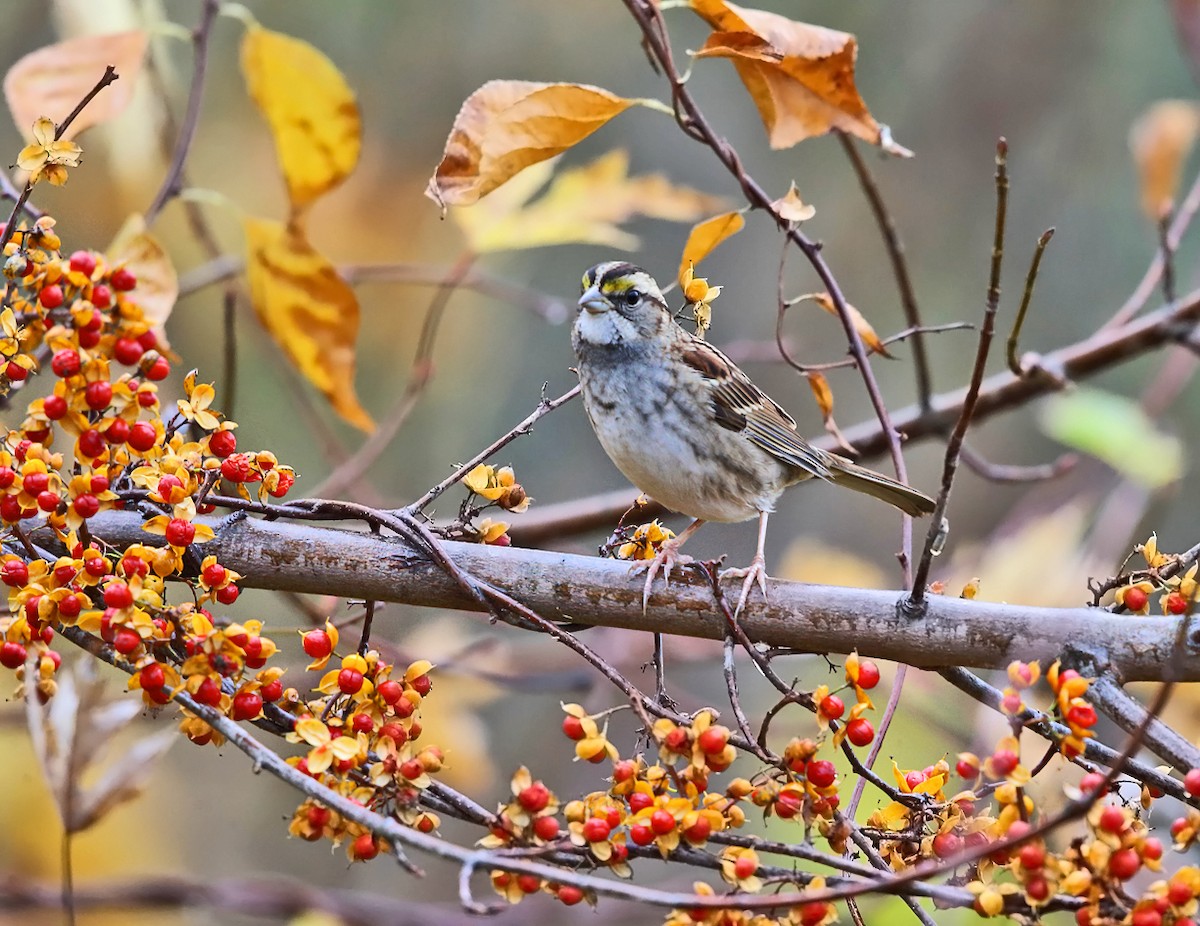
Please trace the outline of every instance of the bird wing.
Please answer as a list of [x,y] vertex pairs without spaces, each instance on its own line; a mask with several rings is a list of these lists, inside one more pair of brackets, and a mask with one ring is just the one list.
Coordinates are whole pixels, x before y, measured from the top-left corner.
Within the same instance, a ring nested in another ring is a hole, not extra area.
[[821,479],[831,479],[828,455],[812,446],[799,435],[794,419],[751,381],[747,375],[715,347],[694,337],[682,352],[682,359],[687,365],[698,372],[711,389],[711,409],[715,421],[723,427],[743,434],[749,441],[780,461]]

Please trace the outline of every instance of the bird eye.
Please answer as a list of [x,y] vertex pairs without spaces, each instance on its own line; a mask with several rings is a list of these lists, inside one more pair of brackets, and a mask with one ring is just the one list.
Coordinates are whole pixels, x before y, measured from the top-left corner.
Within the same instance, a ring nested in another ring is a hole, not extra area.
[[623,296],[626,305],[630,307],[637,307],[642,302],[642,295],[637,289],[630,289]]

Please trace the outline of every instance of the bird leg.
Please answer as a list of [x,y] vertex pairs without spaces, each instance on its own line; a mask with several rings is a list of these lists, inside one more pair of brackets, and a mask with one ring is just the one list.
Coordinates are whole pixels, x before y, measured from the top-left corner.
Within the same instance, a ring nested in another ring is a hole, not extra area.
[[726,570],[724,575],[733,578],[744,578],[742,588],[734,614],[735,621],[742,611],[755,584],[761,589],[765,601],[767,597],[765,557],[764,550],[769,512],[764,511],[759,514],[759,529],[756,553],[749,567]]
[[664,580],[669,584],[670,571],[675,566],[694,562],[691,557],[679,553],[679,549],[694,532],[705,522],[701,519],[697,519],[677,536],[661,543],[657,554],[652,560],[636,562],[630,571],[635,573],[645,569],[647,574],[643,590],[643,613],[645,613],[654,579],[660,570],[664,570]]

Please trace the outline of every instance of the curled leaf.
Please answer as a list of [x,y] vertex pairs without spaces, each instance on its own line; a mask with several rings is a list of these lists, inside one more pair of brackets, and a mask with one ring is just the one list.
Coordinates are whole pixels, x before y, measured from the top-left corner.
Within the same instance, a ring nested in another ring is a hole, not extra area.
[[456,117],[444,149],[443,156],[427,186],[426,194],[444,210],[451,205],[471,205],[529,166],[553,157],[582,140],[638,101],[623,98],[597,87],[579,84],[495,80],[484,84],[467,98]]
[[375,427],[369,415],[360,405],[354,390],[355,348],[359,324],[359,308],[355,294],[326,259],[311,246],[301,225],[247,217],[243,223],[247,241],[247,273],[253,305],[260,320],[294,365],[327,399],[341,418],[367,432]]
[[772,208],[786,221],[799,223],[811,219],[816,213],[815,207],[802,201],[797,188],[793,180],[786,195],[772,202]]
[[691,0],[691,8],[714,29],[696,58],[722,57],[730,59],[756,106],[766,128],[771,148],[781,149],[838,128],[894,154],[904,156],[912,154],[894,143],[869,112],[855,85],[856,39],[850,34],[792,20],[774,13],[739,7],[724,0]]
[[[873,327],[856,307],[847,303],[846,308],[855,328],[863,342],[869,350],[886,357],[894,359],[893,355],[889,353]],[[812,300],[826,312],[836,317],[838,314],[837,309],[828,293],[821,292],[803,295],[792,301]]]
[[124,266],[136,276],[137,284],[133,298],[141,308],[147,320],[151,322],[161,344],[166,345],[165,325],[178,297],[179,289],[177,273],[165,248],[146,228],[144,216],[132,213],[127,219],[110,244],[106,253],[110,263],[115,266]]
[[342,182],[356,168],[361,146],[361,119],[355,95],[339,69],[328,57],[307,42],[254,25],[247,29],[242,43],[241,63],[249,93],[269,124],[293,209],[300,209]]
[[1172,210],[1180,183],[1183,165],[1195,144],[1200,128],[1200,109],[1194,101],[1182,100],[1161,100],[1151,105],[1130,127],[1129,143],[1139,174],[1141,186],[1141,207],[1149,219],[1155,223]]
[[711,253],[717,246],[743,229],[745,224],[744,218],[740,212],[734,211],[715,216],[697,224],[691,229],[683,251],[678,275],[681,279],[689,267],[698,263]]
[[65,131],[62,140],[74,138],[89,127],[108,121],[123,112],[130,103],[145,56],[148,34],[140,29],[126,32],[81,36],[38,49],[20,58],[8,71],[4,79],[4,94],[18,131],[28,140],[33,139],[30,128],[40,116],[45,116],[60,124],[104,74],[107,66],[114,66],[119,79],[90,101]]

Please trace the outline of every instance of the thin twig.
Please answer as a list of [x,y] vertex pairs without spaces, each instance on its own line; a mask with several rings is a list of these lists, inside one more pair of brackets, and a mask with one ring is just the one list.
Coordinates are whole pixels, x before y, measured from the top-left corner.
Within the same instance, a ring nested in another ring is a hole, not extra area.
[[1022,465],[993,463],[971,448],[969,444],[963,443],[960,455],[963,463],[983,479],[1000,484],[1017,484],[1044,481],[1060,477],[1073,470],[1080,461],[1079,455],[1072,453],[1064,453],[1050,463],[1028,466]]
[[1164,301],[1168,303],[1174,302],[1175,296],[1174,248],[1171,241],[1170,230],[1171,214],[1169,210],[1161,216],[1158,225],[1159,244],[1162,267],[1162,276],[1161,287]]
[[1039,237],[1026,279],[1024,292],[1011,333],[1007,342],[1007,360],[1009,369],[1016,375],[1024,375],[1018,356],[1018,345],[1020,335],[1032,297],[1041,260],[1046,247],[1056,231],[1052,226]]

